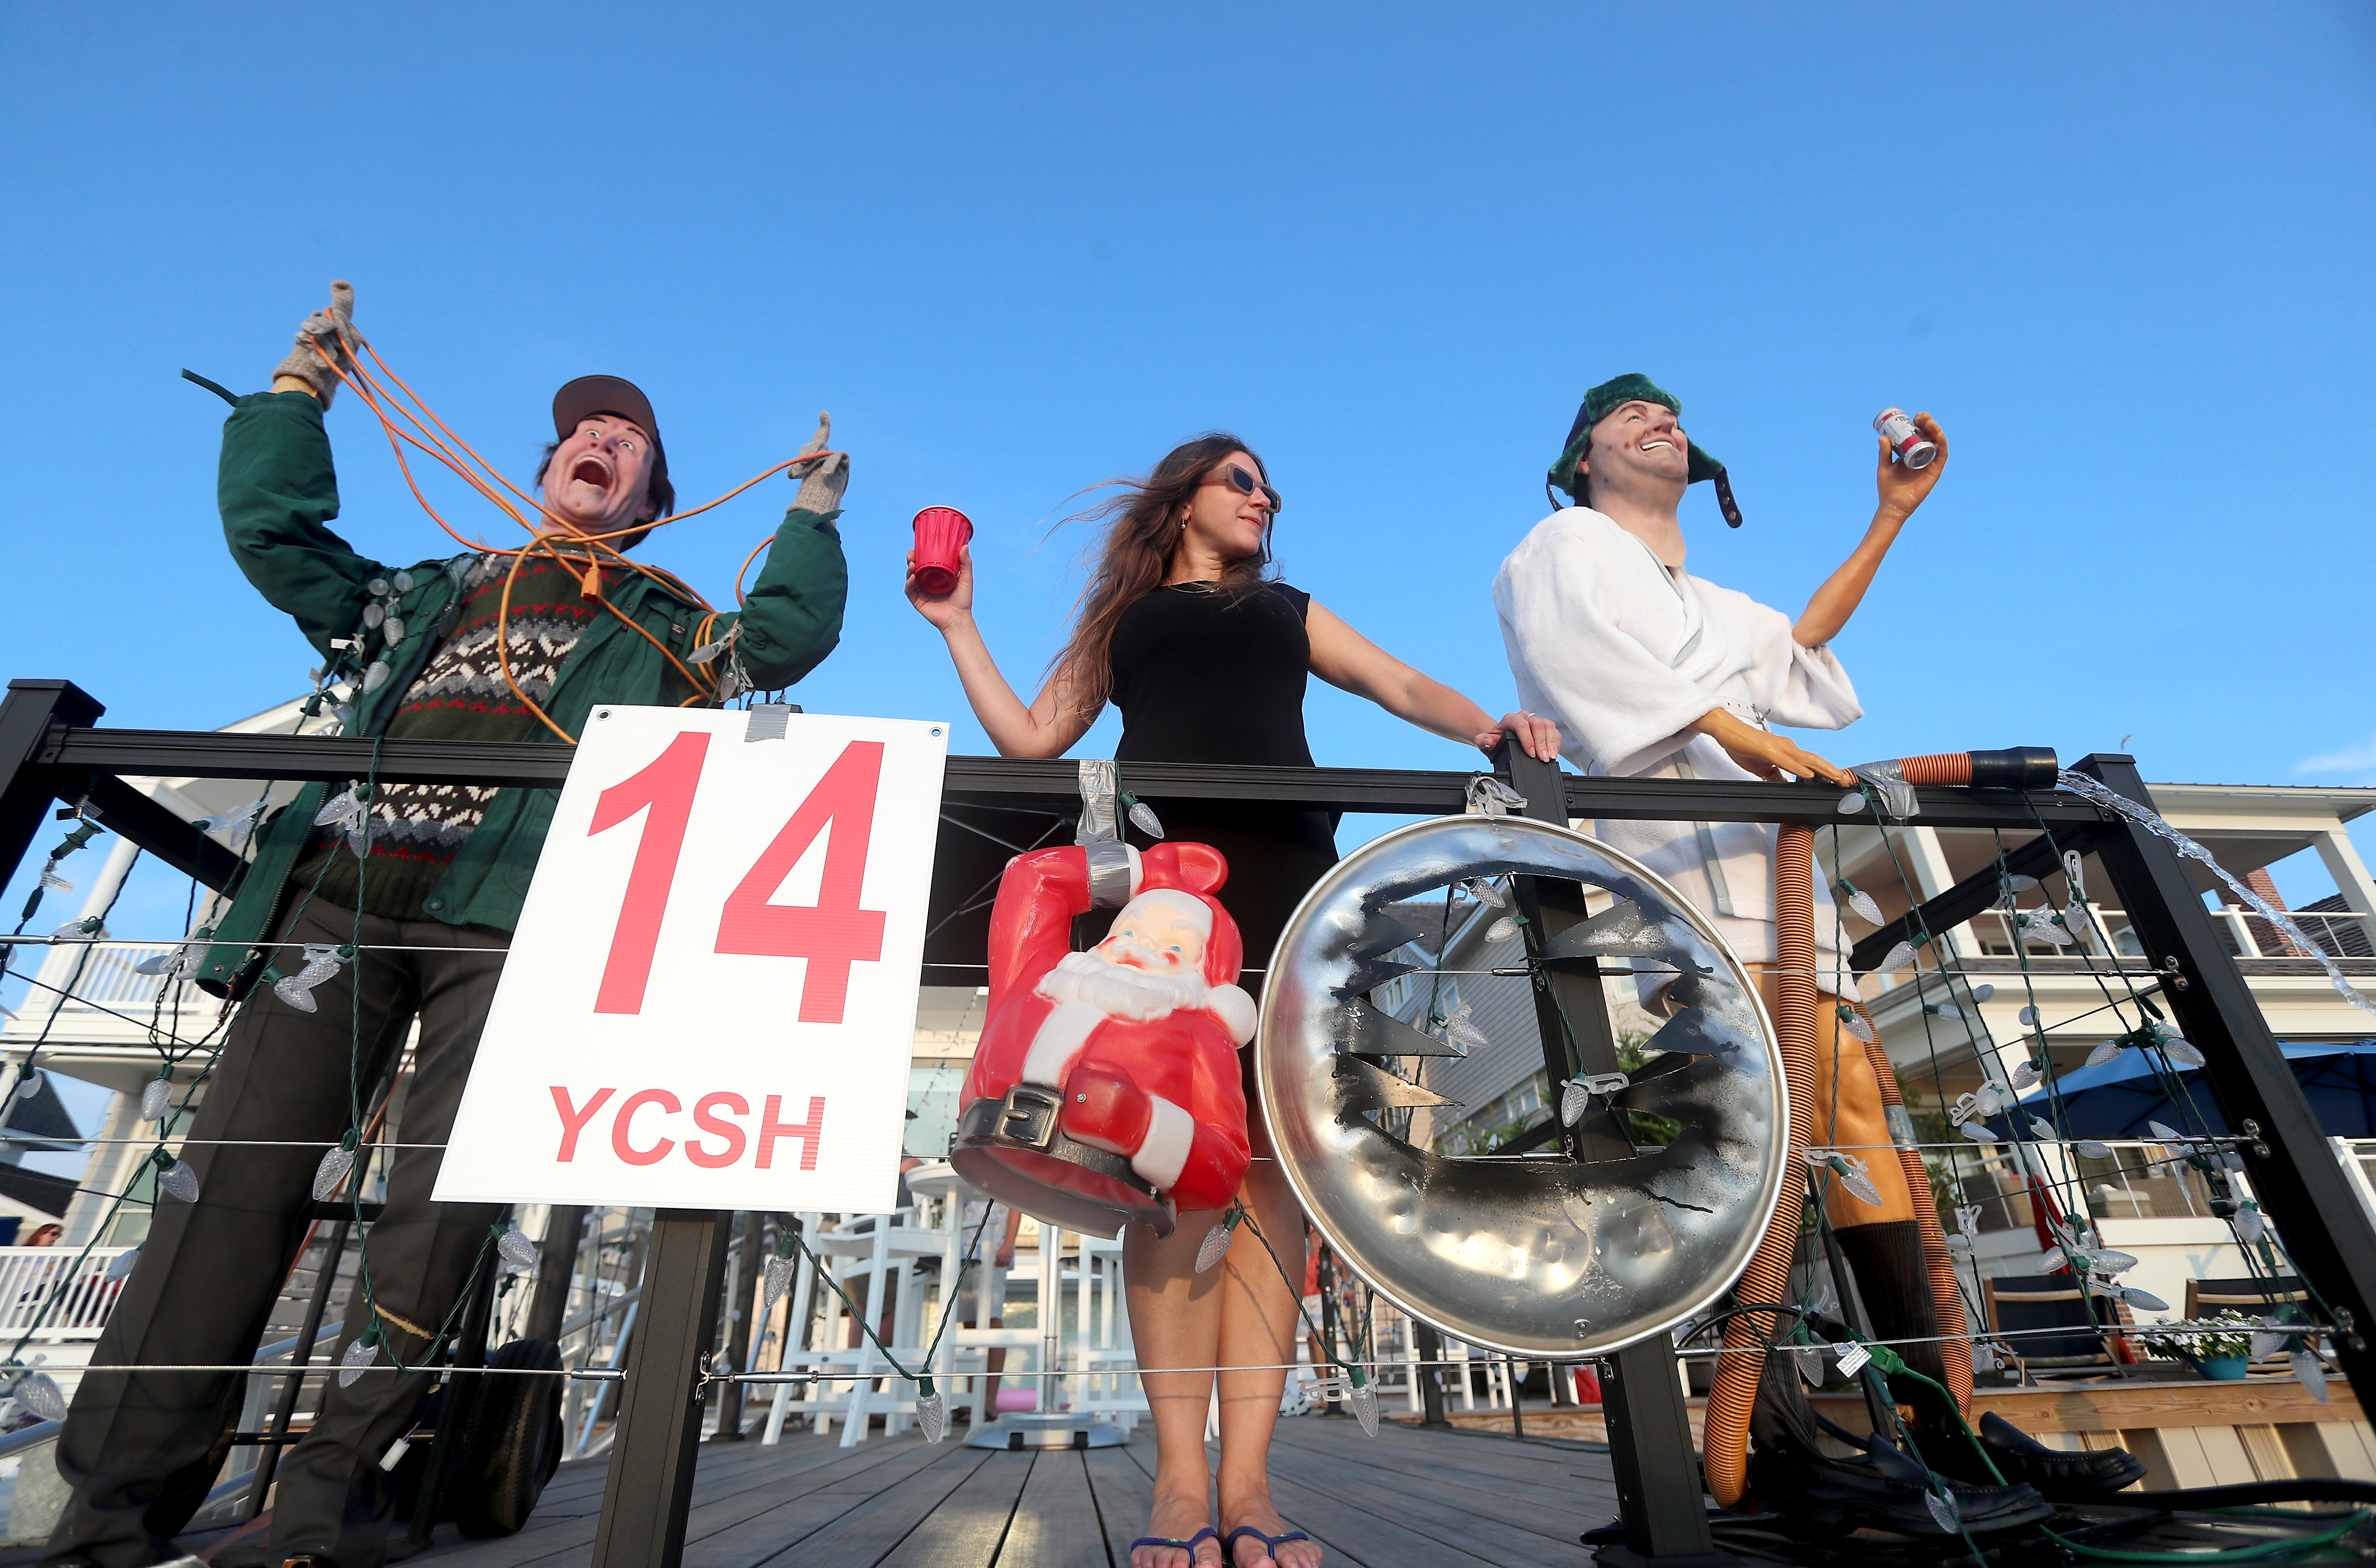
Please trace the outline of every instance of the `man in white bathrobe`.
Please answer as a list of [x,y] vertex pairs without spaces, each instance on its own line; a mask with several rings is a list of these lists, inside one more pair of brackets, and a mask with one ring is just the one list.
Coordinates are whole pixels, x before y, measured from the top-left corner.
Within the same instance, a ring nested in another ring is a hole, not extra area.
[[[1877,508],[1861,540],[1796,618],[1689,574],[1679,505],[1690,483],[1713,479],[1727,520],[1740,527],[1724,469],[1684,434],[1679,399],[1636,374],[1592,388],[1548,481],[1575,502],[1538,523],[1504,562],[1493,588],[1506,650],[1524,704],[1560,725],[1568,759],[1587,775],[1745,779],[1813,777],[1853,788],[1855,777],[1770,728],[1842,729],[1863,712],[1848,677],[1828,645],[1859,605],[1888,550],[1945,469],[1947,439],[1928,413],[1914,422],[1938,453],[1929,467],[1909,469],[1877,440]],[[1833,1001],[1819,1010],[1815,1139],[1863,1165],[1878,1203],[1843,1179],[1825,1182],[1824,1209],[1878,1336],[1895,1341],[1914,1369],[1950,1381],[1935,1342],[1943,1325],[1960,1334],[1961,1308],[1929,1268],[1913,1188],[1890,1146],[1912,1140],[1911,1123],[1889,1124],[1878,1070]],[[1776,962],[1773,825],[1603,821],[1595,832],[1665,876],[1705,913],[1752,968],[1769,972]],[[2144,1474],[2124,1452],[2045,1457],[2015,1431],[1985,1430],[1998,1468],[2028,1478],[2049,1495],[2090,1495]],[[1819,989],[1836,996],[1843,980],[1839,924],[1826,876],[1814,883]],[[1966,1451],[1946,1411],[1920,1407],[1919,1427],[1942,1439],[1923,1450],[1932,1467],[1963,1476]],[[1636,977],[1645,1006],[1659,1013],[1665,981],[1650,972]],[[1785,1435],[1771,1424],[1754,1427],[1762,1452]],[[1797,1483],[1824,1485],[1812,1472],[1782,1472]],[[1915,1488],[1897,1505],[1920,1508]],[[1811,1421],[1797,1444],[1812,1447]]]
[[[1878,476],[1880,504],[1862,540],[1797,619],[1689,574],[1679,505],[1689,483],[1713,478],[1728,515],[1736,519],[1723,469],[1681,429],[1680,400],[1636,374],[1592,388],[1550,481],[1576,501],[1538,524],[1503,563],[1493,589],[1505,647],[1524,704],[1562,724],[1567,758],[1586,775],[1744,779],[1813,776],[1853,787],[1852,775],[1772,731],[1768,725],[1838,730],[1862,715],[1852,683],[1827,645],[1857,608],[1888,549],[1945,467],[1945,438],[1926,414],[1919,422],[1940,458],[1919,471],[1895,463],[1882,443]],[[1606,822],[1597,834],[1668,878],[1712,920],[1746,962],[1774,961],[1773,824]],[[1824,879],[1816,879],[1819,968],[1837,970],[1836,923]]]

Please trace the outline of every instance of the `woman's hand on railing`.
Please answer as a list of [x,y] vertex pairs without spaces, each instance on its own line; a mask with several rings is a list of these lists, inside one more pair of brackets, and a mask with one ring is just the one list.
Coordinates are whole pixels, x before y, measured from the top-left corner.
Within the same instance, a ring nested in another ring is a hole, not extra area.
[[1554,762],[1560,754],[1562,740],[1559,729],[1554,721],[1527,711],[1517,711],[1504,715],[1495,728],[1475,735],[1477,747],[1490,755],[1506,737],[1515,739],[1527,754],[1538,761]]

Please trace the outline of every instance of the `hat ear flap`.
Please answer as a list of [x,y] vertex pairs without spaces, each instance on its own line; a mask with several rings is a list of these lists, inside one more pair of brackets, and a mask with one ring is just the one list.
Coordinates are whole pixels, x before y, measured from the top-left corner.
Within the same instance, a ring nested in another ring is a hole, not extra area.
[[1720,511],[1730,528],[1737,529],[1742,526],[1742,517],[1734,500],[1727,469],[1718,469],[1714,477],[1715,490]]

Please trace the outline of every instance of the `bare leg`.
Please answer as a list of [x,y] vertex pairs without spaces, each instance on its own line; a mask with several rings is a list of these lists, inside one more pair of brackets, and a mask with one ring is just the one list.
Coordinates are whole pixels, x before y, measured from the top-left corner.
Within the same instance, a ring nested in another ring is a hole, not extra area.
[[[1215,1213],[1181,1214],[1171,1238],[1158,1241],[1144,1225],[1124,1231],[1124,1285],[1135,1348],[1157,1436],[1158,1464],[1148,1535],[1185,1539],[1210,1524],[1210,1483],[1203,1436],[1215,1378],[1210,1370],[1167,1372],[1164,1368],[1209,1369],[1217,1364],[1224,1293],[1222,1270],[1195,1273],[1195,1257],[1206,1234],[1221,1217]],[[1188,1556],[1176,1549],[1142,1547],[1132,1552],[1132,1568],[1187,1568]],[[1198,1549],[1196,1562],[1219,1562],[1209,1540]]]
[[[1266,1461],[1286,1377],[1285,1363],[1293,1361],[1305,1252],[1305,1217],[1274,1154],[1258,1110],[1250,1120],[1255,1158],[1240,1196],[1270,1247],[1249,1236],[1233,1244],[1225,1259],[1219,1332],[1220,1365],[1245,1369],[1220,1372],[1220,1450],[1218,1490],[1223,1534],[1245,1525],[1275,1537],[1289,1528],[1272,1503]],[[1251,1537],[1240,1540],[1231,1561],[1240,1568],[1317,1568],[1323,1555],[1315,1543],[1298,1541],[1281,1545],[1276,1560]]]

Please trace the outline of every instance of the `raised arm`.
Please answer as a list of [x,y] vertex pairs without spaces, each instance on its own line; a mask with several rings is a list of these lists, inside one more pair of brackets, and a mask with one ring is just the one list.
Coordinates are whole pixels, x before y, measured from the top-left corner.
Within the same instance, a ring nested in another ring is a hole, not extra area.
[[1051,681],[1027,707],[999,670],[971,614],[974,582],[969,550],[960,550],[958,581],[947,595],[921,593],[915,581],[913,552],[908,557],[907,596],[920,613],[943,635],[971,707],[1002,756],[1051,758],[1063,754],[1087,732],[1095,716],[1084,713],[1059,682]]
[[1876,481],[1880,504],[1864,537],[1847,561],[1817,589],[1793,628],[1793,638],[1802,648],[1824,647],[1843,629],[1861,601],[1900,529],[1935,485],[1947,462],[1947,440],[1936,422],[1928,412],[1916,415],[1914,423],[1937,448],[1936,460],[1921,469],[1912,469],[1895,460],[1886,439],[1878,437],[1879,461]]
[[1516,737],[1528,754],[1545,762],[1558,757],[1561,742],[1556,723],[1531,713],[1513,712],[1497,720],[1471,699],[1387,654],[1315,600],[1309,604],[1306,620],[1313,672],[1327,683],[1371,700],[1396,716],[1431,732],[1491,752],[1504,734]]

